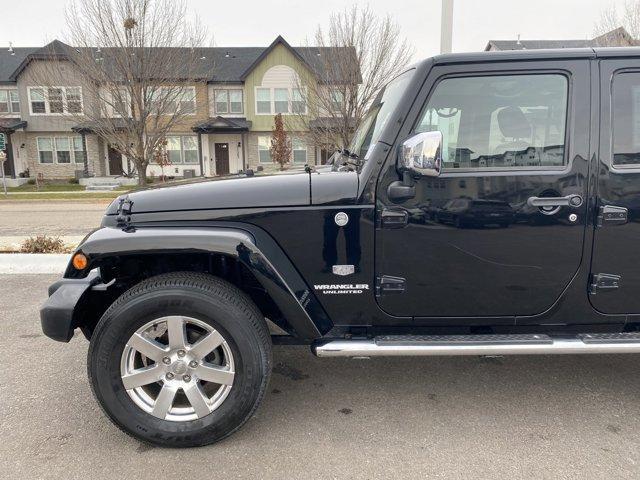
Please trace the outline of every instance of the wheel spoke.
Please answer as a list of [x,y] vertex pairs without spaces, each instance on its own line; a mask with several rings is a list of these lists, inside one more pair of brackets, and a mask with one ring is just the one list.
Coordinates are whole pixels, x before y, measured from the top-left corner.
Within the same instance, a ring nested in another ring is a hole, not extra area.
[[195,412],[198,418],[204,417],[210,413],[210,409],[207,402],[207,398],[202,391],[197,383],[193,382],[188,386],[183,388],[184,392]]
[[161,419],[165,419],[168,412],[172,408],[173,401],[177,391],[177,387],[172,386],[164,384],[157,398],[151,414]]
[[170,349],[185,348],[186,344],[186,336],[185,323],[183,317],[177,316],[167,317],[166,324],[167,322],[167,328],[169,347]]
[[215,330],[202,338],[194,344],[190,351],[194,356],[200,359],[204,359],[211,352],[222,344],[224,340],[222,336]]
[[199,379],[223,385],[232,385],[235,374],[226,367],[215,366],[210,364],[206,365],[201,364],[196,368],[195,373]]
[[122,379],[125,389],[129,390],[130,389],[146,385],[156,382],[162,377],[162,370],[158,364],[154,364],[154,365],[144,368],[134,370],[133,372],[122,377]]
[[156,362],[160,362],[168,350],[159,343],[153,340],[144,337],[138,333],[134,333],[127,343],[128,345],[139,352],[146,357],[151,359]]

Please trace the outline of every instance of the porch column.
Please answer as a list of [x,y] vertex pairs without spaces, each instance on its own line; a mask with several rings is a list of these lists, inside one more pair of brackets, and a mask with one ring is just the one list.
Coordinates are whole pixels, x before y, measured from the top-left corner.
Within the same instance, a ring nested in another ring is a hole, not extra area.
[[85,178],[89,177],[88,155],[87,151],[86,140],[86,134],[83,130],[81,133],[81,137],[83,153],[84,157],[83,168],[83,174]]
[[6,141],[5,150],[6,156],[5,167],[5,173],[9,178],[15,179],[16,175],[13,151],[13,147],[11,137],[12,132],[10,132],[5,133]]
[[244,171],[246,170],[245,151],[246,136],[245,132],[242,132],[241,135],[242,151],[241,156],[242,154],[242,170]]
[[197,133],[197,140],[199,159],[200,169],[201,171],[199,176],[204,177],[205,175],[203,158],[202,145],[202,134],[199,130]]

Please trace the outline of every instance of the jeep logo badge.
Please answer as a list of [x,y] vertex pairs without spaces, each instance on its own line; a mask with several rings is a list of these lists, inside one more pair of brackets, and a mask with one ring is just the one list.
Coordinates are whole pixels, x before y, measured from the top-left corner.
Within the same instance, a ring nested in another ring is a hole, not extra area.
[[348,215],[344,212],[339,212],[335,215],[334,219],[336,224],[341,227],[346,225],[348,223],[349,219]]

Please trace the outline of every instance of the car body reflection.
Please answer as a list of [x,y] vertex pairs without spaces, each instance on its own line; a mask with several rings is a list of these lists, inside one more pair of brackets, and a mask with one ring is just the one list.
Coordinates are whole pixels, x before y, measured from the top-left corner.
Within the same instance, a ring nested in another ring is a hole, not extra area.
[[491,226],[495,226],[506,228],[514,222],[515,215],[513,209],[507,202],[496,200],[473,199],[467,198],[457,198],[447,202],[439,209],[434,212],[435,220],[440,223],[452,225],[458,228],[465,228],[470,227],[481,228]]

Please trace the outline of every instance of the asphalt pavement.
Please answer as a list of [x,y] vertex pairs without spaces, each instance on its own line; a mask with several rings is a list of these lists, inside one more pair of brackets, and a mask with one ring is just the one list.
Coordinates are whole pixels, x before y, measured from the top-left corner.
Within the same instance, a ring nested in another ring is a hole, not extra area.
[[377,479],[434,478],[469,479],[636,479],[640,477],[640,380],[638,355],[477,358],[394,358],[363,360],[314,358],[306,347],[278,347],[274,349],[274,371],[267,395],[256,415],[235,435],[213,446],[184,450],[154,448],[126,436],[109,422],[93,399],[86,378],[87,341],[78,335],[69,344],[55,343],[41,334],[37,310],[45,296],[46,286],[56,278],[50,275],[0,275],[0,366],[0,477],[20,479],[237,479]]

